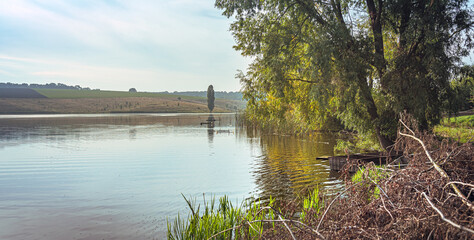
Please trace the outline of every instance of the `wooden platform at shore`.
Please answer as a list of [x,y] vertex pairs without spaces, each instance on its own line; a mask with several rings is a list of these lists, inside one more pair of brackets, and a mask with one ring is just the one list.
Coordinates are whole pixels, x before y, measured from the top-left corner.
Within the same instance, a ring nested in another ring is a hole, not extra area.
[[[367,163],[372,162],[377,165],[384,165],[391,162],[402,156],[399,153],[387,155],[386,153],[364,153],[362,154],[357,154],[338,156],[333,156],[328,158],[331,170],[338,171],[342,170],[345,164],[350,160],[355,160],[360,163],[363,164]],[[357,166],[352,166],[349,170],[349,172],[357,172]]]

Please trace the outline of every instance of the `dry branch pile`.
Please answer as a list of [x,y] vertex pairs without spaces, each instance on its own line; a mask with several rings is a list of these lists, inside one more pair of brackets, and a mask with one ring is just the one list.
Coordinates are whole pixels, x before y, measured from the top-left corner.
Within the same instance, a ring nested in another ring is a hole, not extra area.
[[[472,206],[474,199],[474,168],[473,159],[474,147],[472,143],[460,145],[446,141],[440,141],[434,136],[413,131],[401,121],[399,138],[395,148],[404,152],[404,156],[410,160],[406,168],[392,170],[386,169],[388,176],[377,183],[368,177],[362,182],[355,184],[346,176],[346,190],[335,199],[325,199],[326,205],[319,215],[309,219],[308,225],[327,239],[474,239],[474,210]],[[287,229],[274,230],[270,229],[264,235],[264,239],[292,239]],[[297,239],[319,239],[314,234],[305,229],[293,227],[293,233]],[[376,198],[367,193],[373,188],[379,188],[381,194]],[[371,165],[366,168],[375,168]],[[287,210],[290,215],[292,210]]]

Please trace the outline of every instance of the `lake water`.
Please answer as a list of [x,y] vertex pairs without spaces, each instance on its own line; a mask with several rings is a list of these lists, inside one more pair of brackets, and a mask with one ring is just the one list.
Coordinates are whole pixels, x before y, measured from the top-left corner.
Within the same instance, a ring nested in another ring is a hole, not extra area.
[[172,221],[178,212],[182,215],[187,215],[186,204],[181,194],[197,198],[228,195],[230,199],[237,202],[249,197],[269,197],[288,198],[308,187],[318,185],[330,188],[338,188],[341,184],[329,169],[328,161],[315,160],[317,156],[331,155],[334,142],[333,136],[321,134],[300,138],[288,136],[261,135],[249,128],[236,126],[236,116],[232,114],[214,114],[215,123],[213,127],[199,124],[210,118],[209,114],[98,114],[90,115],[0,115],[0,239],[160,239],[165,238],[167,217]]

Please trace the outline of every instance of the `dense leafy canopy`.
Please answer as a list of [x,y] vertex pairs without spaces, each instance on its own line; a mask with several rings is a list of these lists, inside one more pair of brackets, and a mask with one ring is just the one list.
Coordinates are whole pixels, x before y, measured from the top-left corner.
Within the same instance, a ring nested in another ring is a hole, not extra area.
[[425,129],[439,119],[449,87],[449,80],[461,57],[467,55],[472,47],[473,13],[465,0],[305,0],[216,0],[216,7],[222,9],[224,15],[235,19],[230,28],[237,42],[235,49],[254,59],[246,74],[239,73],[243,86],[244,96],[248,101],[248,111],[255,119],[272,118],[278,121],[293,119],[314,128],[319,127],[329,118],[338,118],[347,128],[355,130],[362,134],[376,136],[383,147],[388,147],[395,136],[398,114],[404,111],[413,114]]

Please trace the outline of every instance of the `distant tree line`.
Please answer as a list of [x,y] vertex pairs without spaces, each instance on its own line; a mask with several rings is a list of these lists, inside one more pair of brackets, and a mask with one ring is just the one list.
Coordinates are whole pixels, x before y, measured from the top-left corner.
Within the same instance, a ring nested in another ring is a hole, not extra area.
[[[235,92],[229,91],[231,92],[221,91],[215,91],[214,94],[215,94],[215,98],[231,100],[237,100],[241,101],[243,100],[243,96],[241,92]],[[164,91],[166,92],[158,92],[160,93],[178,95],[188,96],[203,97],[207,97],[207,91],[188,91],[180,92],[176,91],[172,92]]]
[[31,83],[33,84],[24,83],[20,83],[22,84],[8,82],[6,83],[1,83],[0,81],[0,88],[35,88],[54,89],[65,89],[84,90],[92,90],[88,87],[84,88],[78,85],[72,86],[67,85],[62,83],[53,83],[39,84]]

